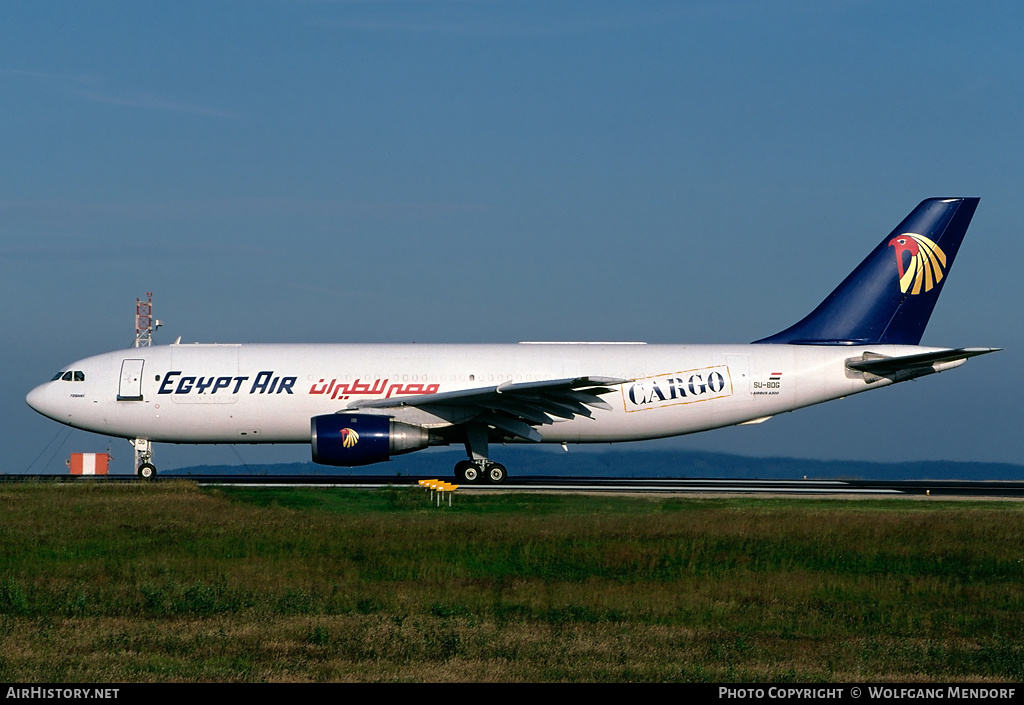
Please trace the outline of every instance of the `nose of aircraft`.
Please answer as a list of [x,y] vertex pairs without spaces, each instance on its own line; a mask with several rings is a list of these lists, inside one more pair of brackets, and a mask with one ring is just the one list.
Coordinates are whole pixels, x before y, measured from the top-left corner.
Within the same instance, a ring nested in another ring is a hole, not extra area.
[[52,395],[47,393],[48,384],[44,384],[38,386],[29,392],[26,397],[27,404],[35,411],[50,418],[54,418],[52,406]]

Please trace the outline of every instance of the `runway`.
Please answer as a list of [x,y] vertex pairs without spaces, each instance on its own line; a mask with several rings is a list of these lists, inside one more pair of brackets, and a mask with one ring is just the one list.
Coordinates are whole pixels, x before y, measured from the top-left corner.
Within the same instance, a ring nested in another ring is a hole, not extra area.
[[[544,476],[540,477],[514,477],[502,485],[479,484],[459,485],[459,492],[590,492],[644,494],[717,494],[833,496],[1003,498],[1024,499],[1024,482],[988,481],[964,481],[810,480],[724,479],[696,478],[609,478]],[[188,480],[202,486],[378,488],[390,485],[416,485],[420,479],[437,479],[452,482],[451,476],[314,475],[180,475],[165,472],[156,481]],[[57,475],[2,475],[0,482],[142,482],[133,475],[84,476]]]

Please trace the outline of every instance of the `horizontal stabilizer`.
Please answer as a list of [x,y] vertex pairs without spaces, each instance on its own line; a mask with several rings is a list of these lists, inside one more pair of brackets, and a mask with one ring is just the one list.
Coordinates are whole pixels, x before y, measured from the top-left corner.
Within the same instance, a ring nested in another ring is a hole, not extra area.
[[901,372],[927,368],[937,363],[963,361],[968,358],[1002,350],[999,348],[958,348],[905,356],[893,357],[881,357],[870,359],[856,359],[847,361],[848,368],[880,376],[886,376]]

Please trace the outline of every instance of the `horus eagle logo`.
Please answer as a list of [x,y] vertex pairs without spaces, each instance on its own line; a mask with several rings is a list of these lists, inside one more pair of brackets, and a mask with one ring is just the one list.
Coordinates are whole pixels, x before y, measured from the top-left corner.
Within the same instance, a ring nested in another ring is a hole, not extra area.
[[343,447],[350,448],[356,445],[359,439],[359,435],[355,430],[348,428],[341,429],[341,436],[343,443]]
[[[901,292],[905,294],[909,291],[911,295],[917,295],[922,291],[927,292],[940,282],[944,276],[943,271],[946,266],[946,256],[939,246],[924,236],[912,233],[904,233],[887,243],[895,249]],[[910,253],[909,264],[905,264],[904,253]]]

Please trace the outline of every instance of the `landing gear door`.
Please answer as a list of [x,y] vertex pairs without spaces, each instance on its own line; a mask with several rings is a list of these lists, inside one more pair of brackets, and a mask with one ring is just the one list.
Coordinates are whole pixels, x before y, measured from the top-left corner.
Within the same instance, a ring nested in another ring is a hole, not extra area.
[[122,364],[117,401],[142,401],[142,375],[144,360],[138,359],[125,359]]

